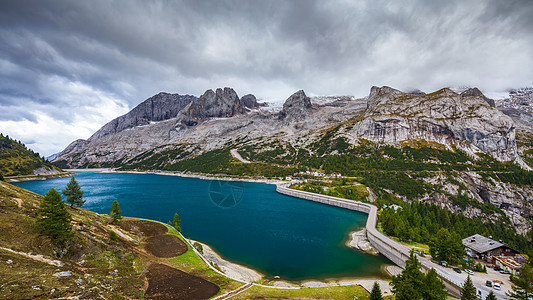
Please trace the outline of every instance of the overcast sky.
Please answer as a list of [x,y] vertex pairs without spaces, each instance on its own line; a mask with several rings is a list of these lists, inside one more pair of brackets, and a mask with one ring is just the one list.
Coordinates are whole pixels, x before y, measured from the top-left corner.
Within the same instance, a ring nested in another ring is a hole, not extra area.
[[373,85],[386,85],[403,90],[418,89],[428,92],[444,87],[476,86],[493,98],[509,89],[533,85],[533,1],[496,0],[492,1],[375,1],[266,1],[109,1],[41,1],[0,1],[0,131],[26,143],[29,147],[45,155],[58,152],[75,139],[87,138],[105,123],[125,113],[147,98],[161,91],[184,94],[201,95],[205,90],[228,86],[234,88],[240,96],[251,92],[264,101],[282,101],[300,88],[310,95],[343,95],[366,96]]

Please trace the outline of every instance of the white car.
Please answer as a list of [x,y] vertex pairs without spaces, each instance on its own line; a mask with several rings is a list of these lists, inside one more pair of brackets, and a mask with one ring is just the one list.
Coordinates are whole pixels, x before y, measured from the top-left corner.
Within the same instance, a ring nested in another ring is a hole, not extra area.
[[501,284],[498,282],[494,282],[493,287],[495,290],[500,290],[501,288]]
[[468,274],[470,275],[474,275],[474,272],[473,271],[469,269],[465,269],[464,271]]

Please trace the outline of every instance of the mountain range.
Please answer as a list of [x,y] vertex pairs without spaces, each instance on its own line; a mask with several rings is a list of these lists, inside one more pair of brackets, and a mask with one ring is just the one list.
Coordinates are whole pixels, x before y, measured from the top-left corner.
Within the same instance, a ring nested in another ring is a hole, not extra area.
[[[408,93],[386,87],[372,87],[367,97],[357,98],[349,96],[309,97],[301,90],[289,96],[281,108],[259,102],[254,95],[239,96],[232,88],[209,90],[199,97],[187,95],[160,93],[146,100],[126,114],[115,119],[105,125],[88,139],[74,141],[54,159],[55,165],[65,168],[113,167],[128,170],[160,170],[249,176],[282,177],[310,169],[328,172],[338,172],[357,178],[368,186],[407,200],[429,201],[458,213],[474,216],[486,216],[494,221],[501,217],[508,218],[523,234],[531,228],[533,194],[530,181],[533,162],[533,118],[531,113],[513,108],[495,107],[495,101],[484,96],[480,90],[473,88],[458,93],[446,88],[427,94],[419,91]],[[375,180],[371,176],[380,172],[397,181]],[[496,215],[485,208],[486,203],[498,208]],[[406,185],[413,189],[417,184],[421,187],[415,192],[399,188]],[[402,181],[393,175],[399,172],[407,175]]]

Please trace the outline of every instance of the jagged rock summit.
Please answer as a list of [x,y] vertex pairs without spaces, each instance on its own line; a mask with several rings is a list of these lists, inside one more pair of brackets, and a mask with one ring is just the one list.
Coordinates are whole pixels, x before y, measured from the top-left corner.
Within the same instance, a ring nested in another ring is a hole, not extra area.
[[426,140],[448,145],[455,145],[473,155],[477,152],[486,152],[499,159],[505,161],[514,160],[518,158],[516,150],[515,137],[515,128],[513,120],[501,112],[491,107],[481,96],[468,93],[458,94],[447,88],[429,94],[419,95],[407,94],[395,89],[386,87],[372,87],[369,97],[365,117],[353,127],[352,134],[356,137],[363,138],[378,142],[393,143],[410,140]]
[[472,88],[469,88],[460,93],[463,95],[477,96],[480,97],[486,101],[491,107],[495,107],[495,100],[491,99],[487,97],[476,87]]
[[133,127],[143,125],[147,125],[151,122],[154,122],[166,120],[176,117],[178,113],[186,106],[197,99],[195,96],[187,95],[172,94],[161,92],[147,99],[138,105],[128,113],[113,120],[106,124],[89,138],[89,141],[101,138],[108,135],[114,134]]
[[[461,94],[446,88],[428,94],[403,92],[386,86],[372,87],[368,97],[359,99],[351,97],[331,97],[331,103],[322,101],[315,106],[303,90],[297,91],[285,101],[281,110],[264,109],[254,96],[249,94],[241,98],[230,87],[208,90],[200,97],[161,93],[148,99],[127,114],[108,123],[88,140],[77,140],[66,148],[54,161],[62,161],[63,167],[100,166],[116,165],[128,161],[143,152],[159,147],[176,147],[174,145],[187,144],[201,152],[219,148],[229,141],[241,138],[258,138],[275,139],[279,136],[286,136],[286,141],[295,141],[294,147],[308,147],[307,143],[321,138],[321,132],[339,125],[346,128],[339,130],[351,145],[357,145],[361,139],[401,146],[405,141],[424,140],[444,145],[449,149],[456,147],[474,156],[479,152],[487,153],[502,161],[516,161],[525,167],[517,154],[515,138],[515,122],[499,110],[490,106],[477,88]],[[169,156],[168,161],[176,162]]]
[[299,90],[288,98],[283,105],[283,108],[279,114],[279,119],[281,120],[294,121],[298,121],[306,118],[312,108],[312,105],[310,99],[303,90]]
[[186,107],[182,113],[183,123],[188,126],[193,126],[198,124],[202,120],[215,117],[223,117],[225,118],[232,117],[238,114],[242,114],[246,113],[245,105],[242,103],[237,94],[232,88],[226,87],[224,89],[218,88],[215,92],[209,88],[197,101],[193,101]]

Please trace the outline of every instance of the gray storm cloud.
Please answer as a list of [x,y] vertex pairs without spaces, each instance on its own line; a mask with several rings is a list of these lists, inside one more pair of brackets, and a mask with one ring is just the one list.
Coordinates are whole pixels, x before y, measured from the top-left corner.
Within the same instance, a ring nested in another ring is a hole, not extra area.
[[[107,1],[0,1],[0,130],[22,140],[35,141],[33,148],[46,154],[59,151],[75,138],[85,138],[102,125],[159,91],[199,95],[209,88],[232,86],[239,94],[253,93],[263,100],[281,101],[300,88],[313,95],[342,94],[365,96],[372,85],[387,85],[402,89],[418,89],[430,91],[447,86],[476,86],[490,95],[512,88],[532,85],[533,71],[533,1],[518,1],[180,1]],[[50,136],[60,136],[50,142]]]

